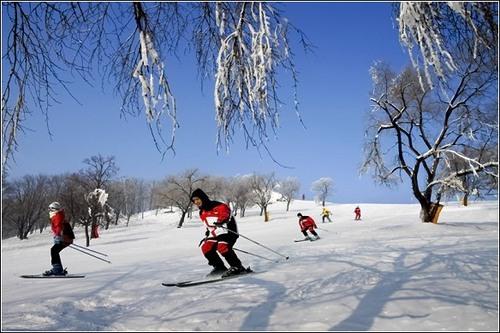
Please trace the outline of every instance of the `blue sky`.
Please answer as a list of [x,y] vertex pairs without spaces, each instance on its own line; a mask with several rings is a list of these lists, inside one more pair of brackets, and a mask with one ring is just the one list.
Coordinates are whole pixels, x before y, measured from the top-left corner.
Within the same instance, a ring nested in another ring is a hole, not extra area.
[[58,96],[61,102],[50,110],[50,128],[54,137],[49,137],[43,116],[36,112],[25,124],[31,129],[19,140],[20,146],[9,174],[10,178],[31,174],[56,174],[76,171],[84,167],[82,160],[96,154],[115,156],[120,169],[120,176],[130,176],[153,180],[191,168],[198,168],[205,173],[221,176],[233,176],[239,174],[275,172],[280,179],[290,176],[298,177],[302,185],[301,193],[310,199],[313,194],[310,190],[312,182],[322,177],[332,177],[335,189],[329,201],[340,203],[402,203],[415,202],[408,186],[391,189],[374,185],[370,174],[359,176],[358,169],[362,159],[363,138],[366,115],[370,109],[369,94],[371,87],[369,69],[375,60],[384,60],[399,70],[409,63],[409,58],[399,43],[398,33],[391,15],[391,3],[308,3],[283,3],[279,5],[291,22],[303,30],[316,47],[315,52],[306,54],[300,49],[295,49],[295,61],[299,74],[298,94],[301,113],[306,129],[299,123],[293,108],[293,94],[285,85],[279,93],[281,98],[286,104],[281,112],[280,127],[277,139],[272,139],[269,145],[275,159],[291,168],[282,168],[263,152],[261,156],[253,147],[247,150],[240,136],[231,146],[229,153],[216,151],[216,130],[212,86],[209,82],[202,91],[194,63],[194,56],[185,55],[180,59],[169,58],[165,65],[176,100],[180,125],[176,135],[176,155],[167,154],[164,161],[154,146],[143,116],[122,118],[120,114],[120,100],[109,87],[102,91],[100,81],[92,88],[76,80],[71,89],[82,105],[75,102],[61,89]]

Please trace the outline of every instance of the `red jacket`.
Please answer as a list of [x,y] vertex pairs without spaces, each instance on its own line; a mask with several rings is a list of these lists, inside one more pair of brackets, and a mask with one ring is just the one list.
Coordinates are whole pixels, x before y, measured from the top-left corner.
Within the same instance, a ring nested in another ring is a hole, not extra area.
[[50,214],[51,228],[54,235],[55,236],[62,236],[63,230],[63,223],[65,223],[65,217],[64,210],[60,210],[53,214]]
[[228,232],[224,229],[215,227],[213,223],[217,222],[230,221],[224,227],[228,228],[234,231],[237,231],[235,227],[233,228],[231,224],[232,219],[231,218],[231,213],[230,209],[226,204],[213,201],[214,205],[211,209],[207,210],[200,210],[200,218],[210,233],[210,237],[215,237],[219,234]]
[[354,213],[359,215],[361,212],[360,208],[355,208],[354,212],[356,212]]
[[311,228],[317,228],[317,226],[315,222],[311,217],[307,216],[301,216],[299,220],[299,226],[301,227],[301,231],[307,230]]

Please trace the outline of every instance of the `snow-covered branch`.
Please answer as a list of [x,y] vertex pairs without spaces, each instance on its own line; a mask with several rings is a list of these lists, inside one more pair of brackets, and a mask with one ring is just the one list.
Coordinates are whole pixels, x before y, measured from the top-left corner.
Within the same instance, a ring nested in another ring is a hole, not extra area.
[[216,4],[216,14],[220,37],[220,47],[216,62],[216,68],[214,96],[215,100],[217,125],[219,130],[217,141],[218,148],[224,145],[227,150],[235,127],[247,128],[248,123],[257,133],[257,142],[249,131],[244,131],[248,141],[255,145],[264,144],[268,139],[268,124],[274,133],[279,125],[279,113],[280,103],[276,93],[278,68],[284,66],[291,61],[291,55],[286,37],[286,22],[282,22],[269,4],[263,2],[249,3],[245,2],[239,4],[238,16],[234,19],[223,11],[223,5]]
[[[173,144],[175,137],[175,129],[180,126],[177,124],[175,100],[171,92],[170,88],[164,68],[165,67],[153,39],[148,23],[147,16],[140,4],[136,3],[134,5],[136,22],[139,33],[139,58],[136,66],[133,72],[133,77],[137,79],[140,83],[146,116],[152,134],[158,149],[160,150],[152,126],[153,123],[159,124],[163,115],[167,115],[170,118],[172,125],[171,143],[167,145],[167,149],[173,149]],[[156,125],[156,132],[159,138],[163,141],[160,127]]]
[[497,35],[498,29],[498,23],[497,16],[498,8],[496,3],[490,2],[481,3],[451,1],[447,2],[401,2],[399,8],[399,14],[397,18],[401,43],[408,49],[412,63],[417,68],[423,67],[424,75],[419,75],[420,85],[424,87],[424,76],[429,86],[433,84],[433,75],[440,80],[446,81],[449,74],[458,69],[455,50],[456,45],[471,41],[472,54],[474,59],[478,56],[480,46],[496,54],[498,39]]

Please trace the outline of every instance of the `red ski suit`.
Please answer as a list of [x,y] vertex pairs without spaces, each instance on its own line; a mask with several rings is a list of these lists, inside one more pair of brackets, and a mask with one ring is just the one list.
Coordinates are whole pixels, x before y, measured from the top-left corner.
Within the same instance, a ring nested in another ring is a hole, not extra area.
[[54,213],[50,212],[51,229],[55,237],[60,237],[64,244],[68,245],[73,243],[74,235],[71,227],[67,221],[66,222],[64,210],[62,209]]
[[315,222],[311,217],[307,216],[302,216],[299,220],[299,225],[300,227],[302,232],[308,230],[312,230],[316,228],[317,228],[317,226]]
[[359,207],[356,207],[354,211],[355,215],[355,219],[360,219],[361,217],[361,211]]
[[50,216],[51,225],[51,229],[53,233],[54,236],[62,236],[63,230],[63,223],[65,223],[65,217],[64,210],[59,210],[54,214]]
[[217,203],[211,210],[202,210],[200,213],[200,218],[206,227],[209,234],[208,237],[202,246],[202,252],[205,254],[211,251],[214,246],[217,245],[217,250],[221,255],[225,256],[232,246],[237,237],[238,236],[222,228],[217,228],[213,223],[220,223],[227,220],[227,223],[224,227],[237,232],[234,219],[231,219],[231,213],[230,209],[225,203]]

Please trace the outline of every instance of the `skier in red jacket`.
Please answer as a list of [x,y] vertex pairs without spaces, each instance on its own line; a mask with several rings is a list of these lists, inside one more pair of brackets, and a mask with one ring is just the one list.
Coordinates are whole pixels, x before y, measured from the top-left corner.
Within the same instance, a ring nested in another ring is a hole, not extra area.
[[[301,229],[301,231],[304,235],[306,239],[311,240],[316,240],[320,238],[319,236],[314,229],[318,227],[317,226],[315,222],[312,218],[308,216],[303,216],[300,212],[299,214],[298,212],[297,217],[299,217],[299,225]],[[307,231],[308,231],[315,237],[309,236],[308,236]]]
[[[232,248],[238,238],[236,221],[232,215],[230,209],[226,204],[216,201],[210,200],[206,193],[200,189],[196,189],[191,196],[191,200],[199,209],[200,218],[206,227],[205,237],[200,243],[202,251],[208,262],[213,268],[209,275],[214,275],[222,273],[222,277],[240,274],[250,270],[243,267],[240,260]],[[228,270],[218,253],[222,255],[230,266]]]
[[354,211],[355,215],[355,220],[361,220],[361,208],[360,210],[359,206],[357,206]]
[[51,249],[51,263],[53,268],[44,272],[43,276],[58,275],[65,275],[67,274],[66,270],[63,270],[61,259],[59,253],[66,247],[73,243],[74,234],[70,225],[65,218],[64,210],[59,202],[54,202],[49,205],[49,215],[51,223],[51,228],[54,238],[54,244]]

